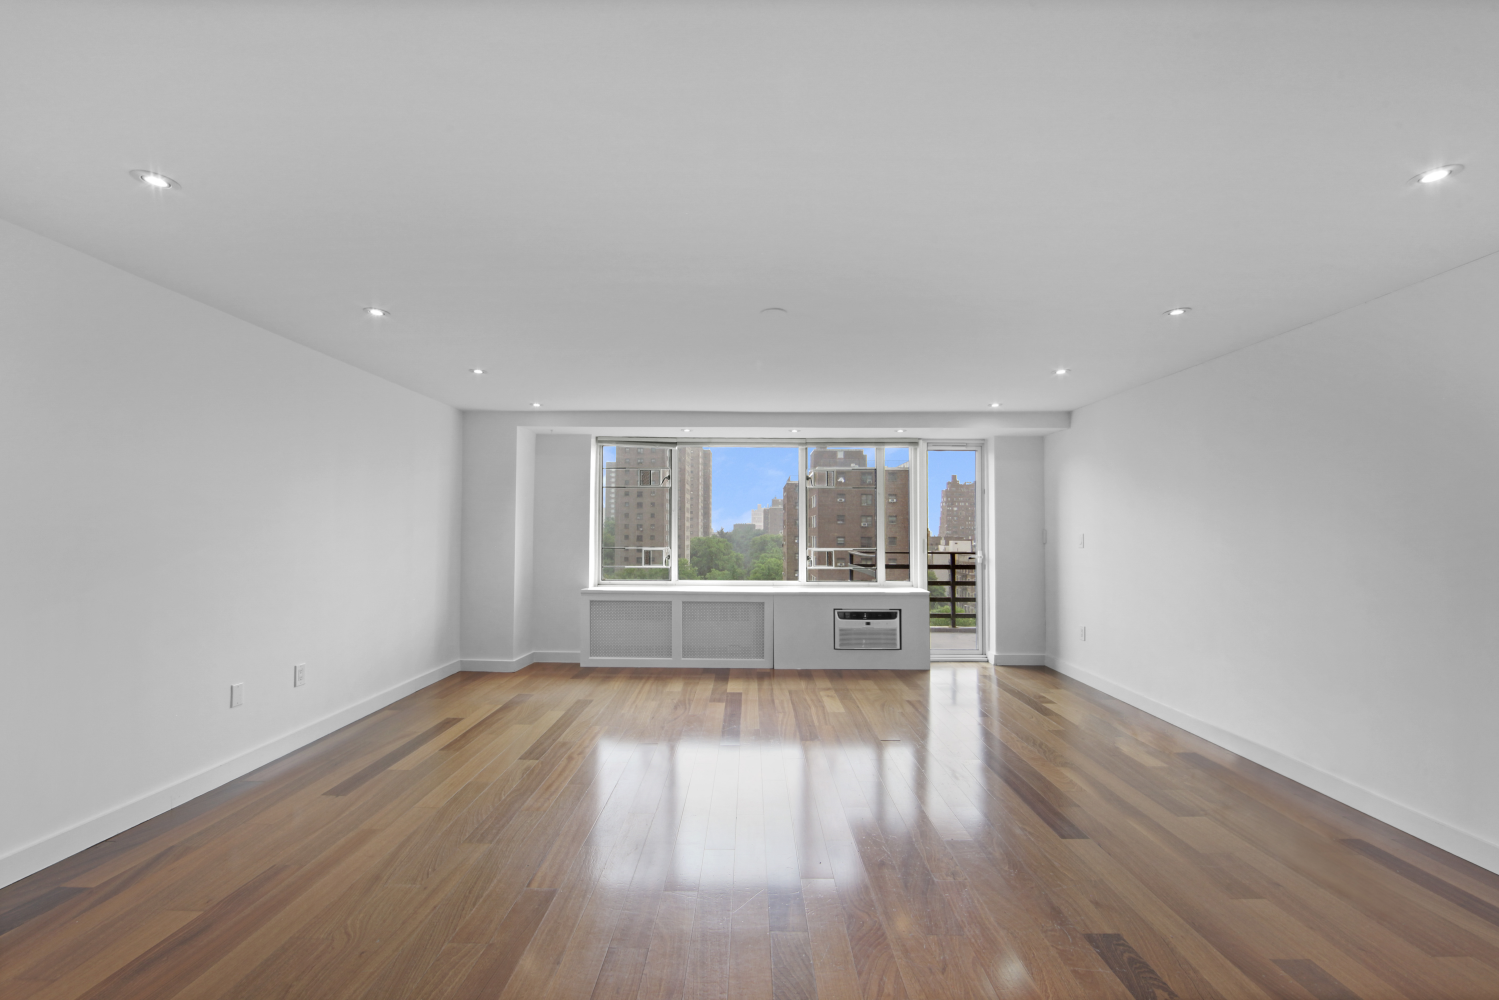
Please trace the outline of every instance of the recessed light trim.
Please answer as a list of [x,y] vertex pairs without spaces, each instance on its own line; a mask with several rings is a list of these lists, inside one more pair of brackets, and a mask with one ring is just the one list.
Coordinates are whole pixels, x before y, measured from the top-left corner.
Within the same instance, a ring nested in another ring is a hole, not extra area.
[[999,402],[992,402],[988,404],[990,408],[999,408],[1003,405]]
[[1450,178],[1464,169],[1464,164],[1448,164],[1430,169],[1419,174],[1413,179],[1416,183],[1425,184],[1434,184]]
[[180,188],[180,184],[172,178],[158,172],[149,170],[132,170],[129,174],[143,184],[157,190]]
[[682,433],[691,433],[691,430],[688,428],[682,428]]
[[895,433],[899,434],[903,434],[906,433],[906,429],[896,429]]
[[1165,315],[1169,317],[1181,317],[1191,311],[1191,307],[1181,306],[1176,306],[1165,311]]
[[540,402],[532,402],[531,405],[534,408],[540,408],[543,404]]
[[797,429],[791,429],[790,428],[789,433],[796,434],[802,433]]
[[381,307],[375,306],[367,306],[362,310],[365,314],[373,318],[385,318],[391,315],[390,311]]
[[486,370],[481,368],[472,368],[468,370],[475,375],[482,375],[486,374]]
[[1059,368],[1054,370],[1053,374],[1056,376],[1065,376],[1070,373],[1071,369],[1067,368]]

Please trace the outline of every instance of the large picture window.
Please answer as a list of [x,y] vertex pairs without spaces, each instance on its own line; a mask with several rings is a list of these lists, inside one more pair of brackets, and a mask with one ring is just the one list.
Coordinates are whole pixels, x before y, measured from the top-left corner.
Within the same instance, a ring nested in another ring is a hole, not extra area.
[[619,440],[598,442],[597,579],[603,583],[634,581],[685,582],[702,581],[876,583],[910,580],[911,447],[906,444],[788,444],[777,442],[676,442]]

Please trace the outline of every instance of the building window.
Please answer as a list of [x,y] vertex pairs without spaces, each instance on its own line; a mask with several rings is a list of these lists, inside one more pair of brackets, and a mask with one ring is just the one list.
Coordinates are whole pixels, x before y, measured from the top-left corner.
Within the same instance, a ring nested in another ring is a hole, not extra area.
[[897,536],[892,535],[887,537],[887,547],[894,548],[898,544],[898,540]]
[[887,515],[887,520],[888,524],[892,525],[896,525],[898,522],[897,515],[893,514]]
[[873,525],[874,519],[872,515],[865,515],[860,517],[860,527],[870,527]]
[[860,499],[861,506],[869,506],[873,505],[874,499],[874,494],[861,494]]
[[874,486],[876,481],[876,473],[872,470],[866,471],[860,473],[860,486]]
[[836,515],[835,521],[837,524],[841,524],[845,523],[845,515],[841,513]]
[[860,539],[860,545],[864,548],[874,548],[874,537],[867,535],[863,535]]
[[899,499],[898,495],[894,493],[889,493],[887,499],[889,504],[893,504],[898,503]]
[[842,546],[846,544],[845,537],[840,535],[835,537],[835,545]]

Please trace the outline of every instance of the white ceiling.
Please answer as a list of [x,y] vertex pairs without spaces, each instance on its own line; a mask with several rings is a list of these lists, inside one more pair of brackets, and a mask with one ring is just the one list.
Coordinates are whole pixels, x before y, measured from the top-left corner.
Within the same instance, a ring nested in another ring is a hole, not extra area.
[[[51,0],[0,5],[0,216],[388,379],[463,408],[664,409],[732,411],[981,410],[1068,409],[1278,334],[1499,249],[1499,3],[1057,3],[207,3]],[[133,168],[155,168],[181,181],[181,191],[152,193],[127,176]],[[1450,161],[1468,169],[1431,188],[1408,183],[1415,172]],[[360,314],[367,302],[393,310],[382,322]],[[1194,308],[1184,321],[1161,316],[1179,302]]]

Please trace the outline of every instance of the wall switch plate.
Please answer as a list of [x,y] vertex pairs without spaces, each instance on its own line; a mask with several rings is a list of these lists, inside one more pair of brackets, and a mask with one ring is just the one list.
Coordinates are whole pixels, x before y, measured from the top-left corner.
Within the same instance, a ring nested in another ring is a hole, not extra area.
[[241,682],[230,685],[230,708],[240,707],[243,703],[243,692],[244,684]]
[[1087,631],[1086,626],[1080,626],[1080,637],[1082,641],[1087,641]]
[[294,688],[306,685],[306,663],[298,663],[294,665]]
[[1079,534],[1079,548],[1085,548],[1085,534]]

